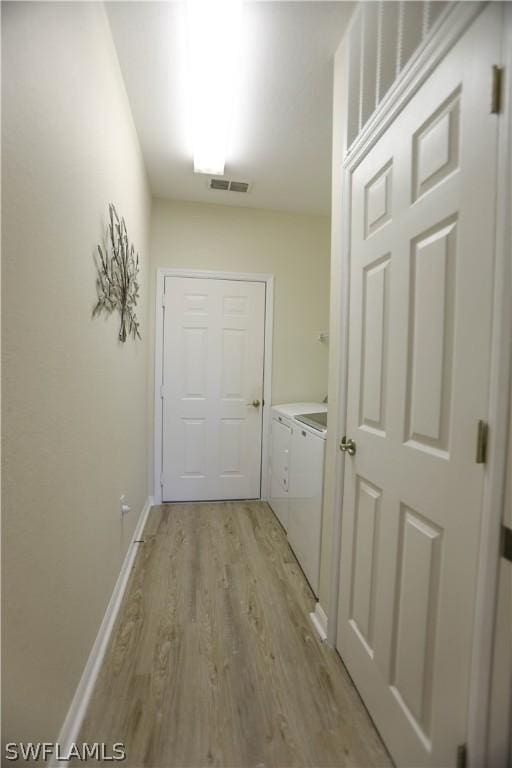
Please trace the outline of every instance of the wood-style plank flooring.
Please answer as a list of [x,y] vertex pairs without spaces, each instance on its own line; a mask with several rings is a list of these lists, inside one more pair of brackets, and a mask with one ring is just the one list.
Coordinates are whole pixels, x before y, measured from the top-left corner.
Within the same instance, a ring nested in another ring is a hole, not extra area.
[[313,595],[288,545],[285,534],[268,506],[260,502],[229,502],[218,504],[175,504],[152,508],[113,635],[81,732],[80,742],[125,742],[128,766],[159,768],[217,766],[237,768],[290,767],[391,766],[391,762],[337,654],[319,641],[308,616],[314,605]]

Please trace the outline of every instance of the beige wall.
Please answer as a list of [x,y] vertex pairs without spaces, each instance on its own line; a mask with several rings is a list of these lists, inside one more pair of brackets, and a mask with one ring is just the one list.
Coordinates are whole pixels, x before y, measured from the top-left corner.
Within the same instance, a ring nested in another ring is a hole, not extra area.
[[[147,265],[150,199],[143,164],[103,6],[91,3],[7,3],[2,8],[3,226],[3,462],[3,735],[5,740],[55,740],[92,646],[138,516],[147,495],[147,427],[145,409],[148,370]],[[139,309],[144,342],[117,342],[118,317],[90,319],[95,296],[94,248],[104,232],[108,202],[113,200],[126,218],[129,233],[143,259],[142,297]],[[132,510],[121,525],[118,500],[124,492]]]
[[151,238],[151,284],[154,292],[156,268],[166,267],[275,274],[272,400],[277,403],[305,400],[322,400],[327,392],[327,346],[317,340],[318,333],[328,330],[329,296],[330,223],[329,217],[252,209],[240,207],[176,202],[158,200],[153,203]]

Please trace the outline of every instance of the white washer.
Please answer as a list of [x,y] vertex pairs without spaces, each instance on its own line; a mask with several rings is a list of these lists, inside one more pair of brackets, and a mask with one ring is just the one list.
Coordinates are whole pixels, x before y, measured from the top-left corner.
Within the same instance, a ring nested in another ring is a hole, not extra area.
[[293,417],[302,414],[316,412],[327,409],[327,405],[314,402],[300,402],[273,406],[271,410],[272,419],[271,428],[271,446],[269,468],[269,486],[270,490],[269,501],[272,508],[286,531],[288,527],[288,501],[291,437],[291,428]]
[[270,504],[287,533],[289,541],[314,592],[318,594],[324,460],[326,432],[318,430],[294,420],[296,416],[311,413],[327,412],[327,404],[315,402],[303,402],[273,406],[272,415],[270,474]]
[[290,469],[288,505],[288,540],[307,578],[314,593],[318,597],[320,568],[324,464],[326,431],[318,430],[294,419],[291,428]]

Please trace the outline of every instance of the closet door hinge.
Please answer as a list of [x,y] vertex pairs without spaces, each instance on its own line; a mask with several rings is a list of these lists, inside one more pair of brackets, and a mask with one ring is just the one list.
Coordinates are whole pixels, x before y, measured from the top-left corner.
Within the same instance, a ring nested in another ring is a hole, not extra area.
[[160,478],[160,484],[162,488],[164,485],[164,475],[165,474],[161,473]]
[[467,768],[467,744],[463,743],[457,747],[457,757],[456,764],[457,768]]
[[479,420],[477,430],[476,462],[479,464],[485,464],[487,459],[488,429],[488,425],[484,420]]
[[164,397],[164,387],[162,384],[160,387],[160,397],[163,401]]
[[503,68],[493,64],[492,71],[491,100],[491,105],[490,114],[498,114],[502,112],[503,72],[504,72]]
[[503,558],[511,562],[512,562],[512,528],[502,525],[501,531],[502,535],[502,541],[501,554]]

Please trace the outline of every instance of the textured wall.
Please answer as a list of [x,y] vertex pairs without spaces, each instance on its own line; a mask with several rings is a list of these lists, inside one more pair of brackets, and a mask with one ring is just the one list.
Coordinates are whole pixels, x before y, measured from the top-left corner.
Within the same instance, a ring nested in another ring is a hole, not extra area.
[[[3,415],[3,735],[6,741],[56,739],[102,618],[139,513],[147,495],[147,375],[148,367],[147,288],[150,197],[140,151],[103,6],[95,3],[4,3],[2,11],[2,99]],[[144,342],[117,342],[118,318],[90,319],[95,295],[94,248],[105,229],[108,202],[112,201],[125,216],[129,234],[143,258],[141,303],[138,309]],[[133,511],[120,523],[119,497],[124,492]]]

